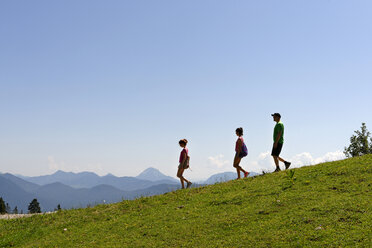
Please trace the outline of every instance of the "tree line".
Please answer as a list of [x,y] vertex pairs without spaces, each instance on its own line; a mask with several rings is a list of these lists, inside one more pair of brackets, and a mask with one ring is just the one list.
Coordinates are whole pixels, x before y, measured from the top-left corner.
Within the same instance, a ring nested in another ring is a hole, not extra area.
[[[1,196],[0,199],[0,214],[23,214],[23,210],[19,211],[17,206],[12,210],[9,204],[5,202],[3,198]],[[28,213],[32,214],[37,213],[41,213],[41,210],[40,205],[37,199],[35,198],[29,203],[28,208]],[[61,209],[61,207],[59,203],[57,207],[55,210],[56,211],[62,210]]]

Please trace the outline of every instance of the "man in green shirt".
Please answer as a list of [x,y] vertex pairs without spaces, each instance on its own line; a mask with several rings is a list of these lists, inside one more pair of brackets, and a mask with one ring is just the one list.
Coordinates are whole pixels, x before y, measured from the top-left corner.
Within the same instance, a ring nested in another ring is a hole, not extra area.
[[276,113],[272,114],[273,119],[277,124],[275,125],[273,137],[274,141],[273,147],[271,155],[273,156],[276,167],[275,173],[276,172],[280,171],[279,162],[280,161],[284,163],[287,170],[290,167],[291,163],[290,163],[278,156],[280,155],[284,142],[284,126],[282,122],[280,122],[281,116],[279,113]]

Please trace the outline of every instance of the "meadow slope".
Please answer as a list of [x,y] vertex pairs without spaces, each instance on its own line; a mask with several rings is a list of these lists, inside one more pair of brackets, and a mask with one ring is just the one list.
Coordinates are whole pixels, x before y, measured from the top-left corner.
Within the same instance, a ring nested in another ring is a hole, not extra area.
[[332,162],[285,171],[193,189],[180,190],[162,195],[83,209],[65,210],[54,214],[34,216],[27,218],[8,220],[0,220],[0,247],[367,247],[371,247],[372,225],[371,203],[372,195],[371,189],[372,179],[372,155]]

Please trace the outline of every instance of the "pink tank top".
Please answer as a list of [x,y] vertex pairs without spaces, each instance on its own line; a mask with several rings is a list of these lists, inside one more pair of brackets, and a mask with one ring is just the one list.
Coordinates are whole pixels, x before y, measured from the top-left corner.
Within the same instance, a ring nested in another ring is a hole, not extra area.
[[241,152],[238,150],[238,146],[239,140],[241,140],[243,144],[244,142],[244,141],[243,137],[239,137],[237,141],[236,142],[235,151],[237,152]]
[[184,148],[181,152],[179,160],[179,162],[180,164],[183,160],[188,154],[188,148]]

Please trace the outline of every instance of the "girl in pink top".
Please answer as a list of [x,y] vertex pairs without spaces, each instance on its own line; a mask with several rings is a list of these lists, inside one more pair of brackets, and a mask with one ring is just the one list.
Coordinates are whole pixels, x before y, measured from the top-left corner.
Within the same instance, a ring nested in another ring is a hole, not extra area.
[[249,174],[249,172],[245,171],[240,165],[240,164],[242,157],[239,155],[241,154],[244,141],[243,137],[243,128],[241,127],[236,129],[236,135],[238,136],[238,140],[236,142],[235,150],[235,154],[233,166],[236,168],[237,172],[237,179],[241,179],[240,172],[242,172],[244,173],[244,177],[247,177]]
[[180,178],[182,189],[184,189],[185,188],[184,183],[185,181],[187,184],[187,188],[188,188],[193,184],[182,176],[185,169],[189,168],[189,162],[188,149],[186,146],[188,142],[186,139],[183,139],[179,141],[179,145],[184,149],[181,152],[179,160],[179,164],[178,168],[177,177]]

